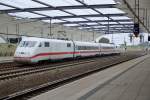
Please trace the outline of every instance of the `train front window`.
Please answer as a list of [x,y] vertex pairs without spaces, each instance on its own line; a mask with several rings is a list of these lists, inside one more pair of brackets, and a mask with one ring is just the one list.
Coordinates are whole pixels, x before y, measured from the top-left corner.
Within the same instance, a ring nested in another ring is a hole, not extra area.
[[25,41],[21,41],[19,46],[22,47],[24,47],[25,43]]
[[34,47],[35,46],[37,42],[35,41],[23,41],[21,42],[20,43],[20,47]]
[[28,47],[34,47],[35,46],[37,42],[35,41],[31,41],[28,43]]

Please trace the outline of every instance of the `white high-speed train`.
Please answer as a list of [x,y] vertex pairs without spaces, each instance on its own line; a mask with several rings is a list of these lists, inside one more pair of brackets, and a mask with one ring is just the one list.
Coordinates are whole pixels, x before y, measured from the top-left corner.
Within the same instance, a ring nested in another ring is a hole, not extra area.
[[102,55],[115,54],[119,54],[120,52],[116,47],[114,44],[98,43],[85,42],[73,41],[64,40],[50,39],[42,38],[30,37],[26,37],[22,39],[22,40],[18,46],[15,52],[14,57],[14,61],[19,62],[32,63],[36,63],[42,61],[49,60],[53,60],[69,58],[74,58],[85,57]]

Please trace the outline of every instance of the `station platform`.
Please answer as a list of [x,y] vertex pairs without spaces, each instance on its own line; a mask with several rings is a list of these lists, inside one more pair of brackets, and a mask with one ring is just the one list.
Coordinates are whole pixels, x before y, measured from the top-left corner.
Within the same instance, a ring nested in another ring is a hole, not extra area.
[[11,62],[13,61],[13,57],[11,56],[9,57],[0,57],[0,63]]
[[99,72],[86,77],[75,81],[71,83],[65,85],[52,90],[41,94],[32,98],[29,99],[32,100],[150,100],[150,94],[149,96],[150,90],[150,55],[146,55],[121,64],[115,66]]

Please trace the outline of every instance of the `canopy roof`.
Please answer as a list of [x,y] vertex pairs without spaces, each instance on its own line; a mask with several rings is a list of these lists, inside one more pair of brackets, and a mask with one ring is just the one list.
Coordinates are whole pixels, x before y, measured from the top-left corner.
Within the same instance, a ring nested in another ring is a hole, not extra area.
[[[80,29],[84,29],[92,31],[101,32],[106,32],[106,30],[109,34],[111,32],[128,33],[132,32],[133,28],[133,21],[131,18],[127,17],[127,14],[123,11],[115,7],[116,3],[112,0],[0,0],[0,13],[2,14],[6,13],[12,16],[17,17],[26,18],[34,20],[39,20],[50,23],[57,24],[61,24],[65,26],[76,27]],[[118,25],[120,26],[115,26]]]

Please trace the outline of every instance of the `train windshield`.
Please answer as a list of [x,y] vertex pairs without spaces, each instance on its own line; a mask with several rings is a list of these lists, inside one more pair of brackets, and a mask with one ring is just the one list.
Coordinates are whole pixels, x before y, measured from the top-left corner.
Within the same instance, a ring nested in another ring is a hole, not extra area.
[[21,41],[19,46],[22,47],[34,47],[35,46],[37,42],[35,41]]

